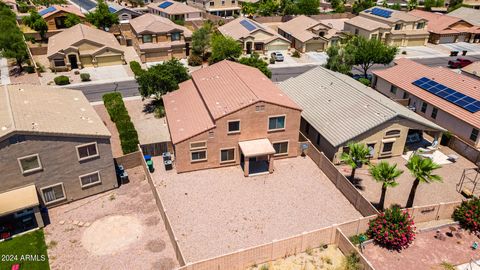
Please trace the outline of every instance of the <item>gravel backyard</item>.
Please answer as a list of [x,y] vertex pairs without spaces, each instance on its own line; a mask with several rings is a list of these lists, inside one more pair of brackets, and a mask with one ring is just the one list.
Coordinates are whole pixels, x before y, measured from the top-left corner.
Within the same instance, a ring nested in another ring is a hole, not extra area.
[[279,160],[275,160],[275,170],[273,174],[247,178],[243,176],[241,168],[237,166],[178,174],[174,171],[165,171],[160,165],[161,158],[155,158],[156,169],[154,179],[158,191],[164,203],[184,255],[188,262],[193,262],[280,239],[287,238],[294,235],[362,217],[361,215],[334,186],[310,158],[299,157]]
[[51,223],[45,227],[45,235],[51,269],[110,269],[123,270],[140,268],[145,269],[170,270],[178,267],[173,248],[157,207],[151,190],[141,167],[137,167],[127,171],[131,182],[116,189],[64,205],[50,209],[49,212]]

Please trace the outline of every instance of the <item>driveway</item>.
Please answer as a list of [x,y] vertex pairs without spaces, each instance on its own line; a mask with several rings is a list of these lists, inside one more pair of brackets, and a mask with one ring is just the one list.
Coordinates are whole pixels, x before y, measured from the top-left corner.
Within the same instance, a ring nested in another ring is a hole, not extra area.
[[114,66],[96,67],[87,67],[81,70],[81,73],[89,73],[92,81],[109,80],[121,80],[130,79],[130,77],[127,73],[126,68],[128,68],[128,65],[112,65]]
[[468,51],[467,55],[472,54],[480,54],[480,44],[461,42],[457,42],[459,43],[442,44],[439,46],[442,46],[446,48],[451,51],[457,51],[461,52],[465,50]]
[[178,174],[174,170],[166,171],[161,167],[161,157],[155,157],[154,162],[156,169],[153,175],[155,185],[164,203],[180,246],[187,261],[193,262],[250,247],[289,237],[301,233],[360,218],[361,214],[356,210],[309,157],[290,158],[275,160],[274,166],[275,170],[272,174],[253,177],[244,177],[242,169],[238,166],[204,170]]
[[[444,57],[448,55],[444,52],[445,51],[434,49],[433,47],[429,46],[414,46],[410,47],[401,47],[399,48],[399,52],[396,57],[397,58],[429,58]],[[405,50],[406,54],[402,54]]]

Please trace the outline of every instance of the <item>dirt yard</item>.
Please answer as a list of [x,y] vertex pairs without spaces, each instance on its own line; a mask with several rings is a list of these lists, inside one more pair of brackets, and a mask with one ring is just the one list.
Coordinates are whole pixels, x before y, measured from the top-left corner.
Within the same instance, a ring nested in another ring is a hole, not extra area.
[[45,227],[45,234],[51,269],[111,269],[122,270],[142,268],[147,269],[170,270],[179,266],[175,256],[173,248],[157,207],[151,190],[146,180],[141,166],[128,170],[130,182],[116,189],[51,209],[49,213],[51,223]]

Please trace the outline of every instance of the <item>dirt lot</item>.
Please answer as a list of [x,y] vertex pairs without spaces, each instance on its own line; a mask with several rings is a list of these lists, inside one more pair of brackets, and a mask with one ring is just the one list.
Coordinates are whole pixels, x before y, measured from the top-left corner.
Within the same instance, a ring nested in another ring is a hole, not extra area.
[[359,218],[361,215],[335,187],[309,157],[300,157],[276,160],[273,174],[244,178],[242,169],[237,166],[178,174],[174,171],[165,172],[160,164],[161,158],[154,159],[156,170],[153,176],[158,191],[166,207],[181,248],[187,261],[192,262],[216,256],[290,236]]
[[147,182],[142,167],[137,167],[128,171],[130,182],[117,189],[64,205],[49,210],[51,224],[45,227],[46,242],[49,247],[48,252],[51,269],[136,269],[140,267],[144,269],[160,269],[169,270],[178,267],[174,252],[150,188]]

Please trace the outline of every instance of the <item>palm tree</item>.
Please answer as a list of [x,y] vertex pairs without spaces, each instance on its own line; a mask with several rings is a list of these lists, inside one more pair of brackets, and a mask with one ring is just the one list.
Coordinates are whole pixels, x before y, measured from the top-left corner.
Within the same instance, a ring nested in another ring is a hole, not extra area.
[[382,161],[376,165],[370,165],[369,171],[372,176],[377,182],[382,183],[382,188],[380,200],[378,204],[379,210],[383,211],[384,209],[385,198],[386,192],[388,187],[394,187],[398,185],[398,182],[396,182],[396,178],[398,178],[404,171],[397,169],[397,164],[390,165],[387,161]]
[[348,153],[344,152],[342,153],[341,157],[341,161],[342,161],[349,165],[352,169],[351,175],[350,177],[350,181],[353,181],[354,179],[356,169],[364,164],[367,164],[369,160],[368,157],[370,153],[369,149],[366,145],[362,143],[358,143],[350,142],[347,146],[349,149]]
[[424,183],[441,182],[442,180],[441,175],[432,174],[435,169],[441,168],[441,165],[437,164],[428,158],[423,158],[420,156],[415,154],[408,161],[406,166],[409,170],[411,174],[415,177],[408,199],[406,207],[408,208],[413,206],[413,204],[417,188],[420,183]]

